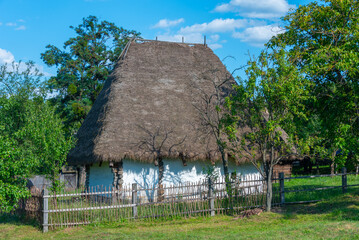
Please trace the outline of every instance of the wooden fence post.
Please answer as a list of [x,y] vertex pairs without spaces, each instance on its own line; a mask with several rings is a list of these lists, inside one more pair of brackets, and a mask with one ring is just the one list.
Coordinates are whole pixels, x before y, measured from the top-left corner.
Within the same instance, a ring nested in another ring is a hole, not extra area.
[[208,194],[209,204],[210,214],[211,216],[215,216],[214,204],[213,187],[212,179],[209,176],[208,181]]
[[136,218],[138,217],[137,206],[137,184],[135,183],[133,184],[132,185],[132,204],[134,204],[134,206],[132,208],[133,213],[133,217]]
[[285,199],[284,184],[284,173],[282,172],[279,173],[280,189],[280,203],[281,205],[285,204]]
[[43,201],[43,232],[48,232],[48,190],[45,188],[42,193]]
[[346,193],[347,189],[347,170],[344,166],[342,169],[342,175],[343,173],[342,178],[342,189],[343,193]]

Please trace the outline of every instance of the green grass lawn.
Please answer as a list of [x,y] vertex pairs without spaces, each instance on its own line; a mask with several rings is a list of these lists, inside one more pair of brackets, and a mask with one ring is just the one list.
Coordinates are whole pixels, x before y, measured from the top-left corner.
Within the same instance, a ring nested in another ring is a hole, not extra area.
[[3,216],[0,219],[0,239],[359,239],[359,190],[344,195],[336,196],[328,200],[313,204],[299,205],[292,205],[281,208],[276,208],[273,213],[263,213],[258,216],[254,216],[244,219],[238,219],[232,216],[225,216],[189,218],[180,218],[173,220],[157,220],[149,222],[143,221],[116,223],[105,223],[80,227],[61,229],[43,234],[39,228],[29,223],[25,224],[16,219]]
[[[321,177],[313,178],[297,179],[285,180],[285,191],[292,190],[312,189],[326,187],[337,186],[342,186],[342,176],[337,176],[333,177]],[[330,199],[334,197],[339,196],[343,194],[341,187],[336,188],[324,190],[311,191],[297,192],[291,192],[285,193],[285,201],[288,202],[318,200]],[[354,185],[359,184],[359,175],[347,175],[347,185]],[[275,183],[273,189],[275,198],[274,202],[279,202],[279,183]],[[348,187],[346,192],[350,193],[358,191],[359,186],[354,187]]]

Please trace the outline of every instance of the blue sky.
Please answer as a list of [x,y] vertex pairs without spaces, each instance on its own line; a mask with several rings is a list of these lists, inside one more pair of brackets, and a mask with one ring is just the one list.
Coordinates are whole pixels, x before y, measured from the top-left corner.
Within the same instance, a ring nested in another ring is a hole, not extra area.
[[63,0],[59,1],[45,0],[0,0],[0,63],[23,60],[24,61],[33,60],[43,72],[49,75],[55,74],[57,69],[45,67],[39,55],[44,52],[46,45],[51,44],[61,48],[66,40],[75,35],[73,30],[68,27],[71,25],[76,26],[80,24],[83,18],[93,14],[102,20],[113,22],[118,26],[140,32],[145,39],[155,39],[157,35],[158,40],[181,41],[183,35],[186,42],[198,43],[203,42],[203,36],[206,35],[208,44],[221,59],[230,56],[234,58],[226,58],[224,63],[230,71],[245,64],[248,59],[248,54],[257,55],[263,47],[264,43],[272,36],[280,32],[281,23],[279,18],[287,12],[289,8],[295,8],[302,4],[307,4],[310,0],[225,0],[221,1],[205,0],[168,0],[164,1],[156,0]]

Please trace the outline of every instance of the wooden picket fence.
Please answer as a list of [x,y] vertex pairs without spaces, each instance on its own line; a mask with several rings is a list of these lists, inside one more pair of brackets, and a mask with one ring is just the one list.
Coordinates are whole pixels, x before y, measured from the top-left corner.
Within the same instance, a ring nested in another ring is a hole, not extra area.
[[224,178],[219,178],[215,180],[208,179],[195,183],[189,183],[177,185],[165,186],[158,186],[154,188],[139,188],[137,184],[133,184],[129,186],[124,186],[119,190],[108,187],[91,187],[85,190],[78,190],[70,192],[50,193],[45,189],[43,193],[43,232],[60,227],[74,226],[106,221],[108,222],[138,219],[144,219],[151,220],[157,218],[171,218],[177,216],[203,216],[219,214],[235,213],[249,208],[260,207],[265,204],[265,182],[259,175],[253,175],[241,180],[240,178],[231,179],[226,188],[226,183]]
[[[40,221],[44,232],[61,227],[67,227],[102,222],[110,222],[139,219],[144,219],[150,221],[157,218],[172,218],[178,216],[184,217],[193,216],[213,216],[217,214],[237,214],[242,211],[251,208],[264,207],[266,199],[266,183],[259,175],[250,175],[243,178],[232,178],[228,184],[224,178],[208,179],[194,183],[189,183],[167,186],[158,186],[154,188],[141,188],[136,184],[125,186],[118,190],[111,187],[98,186],[80,190],[70,191],[64,191],[57,193],[50,193],[46,190],[25,201],[23,205],[23,210]],[[283,206],[287,204],[297,204],[315,202],[323,200],[323,197],[329,197],[335,195],[337,190],[343,193],[347,192],[349,188],[352,192],[359,187],[359,176],[355,173],[347,173],[344,167],[341,174],[286,177],[280,172],[279,178],[273,179],[273,206]],[[314,179],[327,178],[333,179],[340,178],[340,184],[338,180],[331,185],[316,186],[311,184],[307,185],[295,184],[291,186],[291,181],[297,181],[301,179]],[[348,184],[348,177],[351,178]],[[42,216],[38,216],[41,212]]]

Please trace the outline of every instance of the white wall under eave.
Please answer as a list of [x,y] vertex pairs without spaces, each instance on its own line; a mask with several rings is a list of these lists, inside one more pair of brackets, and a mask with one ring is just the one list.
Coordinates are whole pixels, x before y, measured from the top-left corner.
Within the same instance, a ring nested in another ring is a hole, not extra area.
[[[190,182],[194,183],[205,179],[206,175],[206,170],[210,166],[210,162],[188,162],[187,166],[183,166],[182,160],[163,160],[165,170],[163,184],[168,186],[171,185],[176,185]],[[130,160],[123,160],[123,181],[125,185],[129,185],[133,183],[137,183],[139,188],[154,188],[158,182],[158,168],[152,163],[143,163]],[[113,175],[108,163],[103,163],[101,167],[96,164],[90,168],[89,181],[89,186],[105,186],[107,187],[112,186],[113,179]],[[243,180],[248,176],[259,175],[258,172],[252,164],[244,164],[238,166],[230,162],[229,165],[229,171],[238,173],[236,175],[241,175]],[[219,176],[223,176],[223,166],[218,162],[214,167]]]

